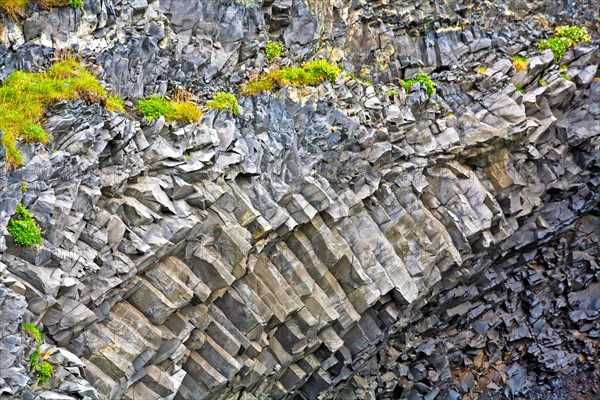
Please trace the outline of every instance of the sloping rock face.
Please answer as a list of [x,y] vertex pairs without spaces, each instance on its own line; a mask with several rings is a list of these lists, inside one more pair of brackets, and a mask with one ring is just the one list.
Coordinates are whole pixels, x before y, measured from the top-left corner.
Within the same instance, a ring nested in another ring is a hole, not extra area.
[[[170,93],[175,87],[189,87],[201,96],[224,88],[232,90],[268,65],[262,52],[267,38],[284,40],[289,53],[279,62],[292,65],[317,55],[327,56],[348,70],[336,83],[240,98],[241,117],[208,110],[200,124],[182,125],[110,113],[98,105],[59,103],[48,111],[46,127],[53,135],[51,146],[21,144],[25,167],[0,174],[0,273],[1,345],[0,398],[158,399],[357,398],[457,399],[578,397],[563,384],[573,372],[598,380],[600,321],[600,107],[598,1],[477,2],[454,0],[430,2],[386,1],[84,1],[84,10],[36,10],[21,21],[1,20],[0,78],[16,69],[46,66],[57,48],[78,48],[109,86],[132,101],[144,95]],[[18,328],[22,320],[42,324],[57,373],[47,384],[37,387],[25,368],[32,343]],[[536,53],[536,44],[561,23],[587,25],[594,41],[568,51],[559,70],[550,51]],[[17,247],[4,229],[19,202],[28,207],[45,232],[42,248]],[[397,88],[398,80],[420,70],[428,71],[438,86],[431,99],[423,87]],[[528,71],[515,72],[510,57],[520,51],[529,54]],[[581,396],[598,396],[597,385],[581,386]],[[372,86],[350,77],[350,71],[374,82]],[[477,66],[487,66],[485,74],[474,73]]]

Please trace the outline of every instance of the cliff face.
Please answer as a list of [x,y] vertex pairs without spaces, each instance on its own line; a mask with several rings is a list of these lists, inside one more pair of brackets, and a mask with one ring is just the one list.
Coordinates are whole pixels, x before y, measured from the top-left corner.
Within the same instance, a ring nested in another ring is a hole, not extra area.
[[[57,48],[77,48],[105,84],[130,100],[187,86],[202,100],[218,90],[239,91],[239,85],[269,66],[263,51],[267,39],[282,39],[288,51],[281,64],[295,64],[315,56],[327,57],[348,71],[336,82],[312,88],[285,88],[273,94],[240,97],[241,116],[208,110],[199,125],[142,121],[134,114],[109,113],[100,105],[61,102],[49,109],[45,127],[53,134],[50,146],[20,144],[26,163],[21,169],[0,172],[0,274],[1,342],[0,397],[131,399],[375,398],[445,399],[474,398],[575,396],[568,388],[575,372],[583,379],[582,396],[597,396],[600,323],[600,207],[600,83],[598,76],[598,1],[428,1],[326,1],[306,0],[115,1],[85,0],[83,10],[34,8],[23,19],[0,21],[0,78],[15,70],[46,67]],[[45,386],[34,386],[25,364],[32,345],[18,327],[23,320],[42,324],[56,374]],[[536,45],[561,23],[587,26],[594,39],[567,52],[559,67],[550,51],[536,52]],[[20,202],[30,210],[44,231],[42,248],[18,247],[4,229]],[[434,97],[416,85],[407,93],[397,81],[423,70],[438,84]],[[519,52],[528,56],[528,70],[516,72],[510,58]]]

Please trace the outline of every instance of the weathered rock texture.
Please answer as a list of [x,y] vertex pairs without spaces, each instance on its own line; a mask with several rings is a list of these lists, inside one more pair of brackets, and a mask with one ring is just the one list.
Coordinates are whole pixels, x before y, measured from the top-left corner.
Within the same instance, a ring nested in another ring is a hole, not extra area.
[[[108,85],[129,99],[186,86],[202,96],[222,88],[232,89],[267,66],[262,50],[268,37],[284,39],[289,54],[281,63],[296,63],[319,54],[374,82],[371,87],[344,74],[336,83],[241,99],[241,117],[208,111],[200,124],[180,125],[109,113],[97,105],[59,103],[48,112],[46,126],[54,135],[50,148],[21,144],[26,167],[0,175],[0,263],[6,288],[0,287],[2,365],[0,397],[143,399],[374,397],[421,399],[496,398],[544,393],[570,372],[586,370],[599,359],[600,311],[599,233],[600,229],[600,98],[597,1],[477,2],[462,0],[428,2],[372,1],[86,1],[84,10],[35,10],[21,22],[2,20],[0,77],[16,69],[47,65],[56,48],[77,47]],[[47,342],[55,349],[57,374],[42,388],[33,386],[25,366],[29,344],[17,327],[22,320],[43,324]],[[594,42],[569,51],[564,60],[570,80],[563,79],[550,51],[536,53],[537,41],[552,34],[544,22],[588,24]],[[16,247],[4,229],[20,200],[45,230],[43,248]],[[422,88],[398,89],[398,79],[421,70],[428,71],[439,86],[430,100]],[[529,55],[529,70],[516,74],[509,58],[520,51]],[[473,72],[480,65],[489,67],[484,75]]]

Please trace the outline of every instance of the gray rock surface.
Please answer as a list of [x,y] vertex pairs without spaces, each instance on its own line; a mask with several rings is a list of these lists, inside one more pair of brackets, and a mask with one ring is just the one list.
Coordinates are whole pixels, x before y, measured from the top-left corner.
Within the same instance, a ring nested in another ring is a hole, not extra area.
[[[280,63],[289,64],[326,54],[348,70],[337,82],[304,89],[286,88],[276,93],[240,98],[241,117],[208,110],[199,124],[184,125],[112,113],[97,105],[61,102],[48,109],[45,128],[53,134],[50,146],[20,144],[26,166],[12,171],[0,170],[0,265],[1,348],[0,397],[105,399],[332,398],[512,398],[551,388],[552,379],[590,367],[600,356],[599,251],[600,90],[597,22],[592,30],[594,41],[564,56],[571,80],[563,79],[549,52],[536,53],[537,42],[551,33],[540,16],[553,23],[594,20],[593,1],[496,2],[474,7],[466,0],[428,2],[216,1],[85,1],[83,10],[35,8],[21,21],[2,19],[0,33],[0,80],[14,70],[47,66],[56,48],[78,48],[98,69],[107,86],[131,100],[188,86],[201,99],[222,88],[232,90],[268,65],[262,51],[268,39],[283,39],[289,52]],[[57,372],[48,384],[36,386],[26,367],[30,344],[18,325],[26,321],[41,325]],[[44,246],[32,249],[15,246],[5,228],[19,201],[29,208],[44,231]],[[397,81],[423,69],[438,83],[432,99],[419,84],[407,93]],[[529,56],[528,72],[516,73],[510,56],[521,52]],[[372,87],[351,77],[349,71],[373,81]],[[489,67],[484,75],[473,72],[481,64]],[[515,83],[525,87],[525,93],[515,91]]]

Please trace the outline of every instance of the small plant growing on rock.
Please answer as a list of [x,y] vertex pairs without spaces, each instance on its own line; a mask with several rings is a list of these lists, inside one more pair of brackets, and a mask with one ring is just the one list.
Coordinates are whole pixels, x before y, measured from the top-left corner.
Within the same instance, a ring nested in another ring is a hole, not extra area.
[[515,88],[516,91],[520,93],[524,93],[524,89],[521,85],[517,84],[513,84]]
[[512,61],[513,63],[514,68],[519,72],[525,71],[527,70],[528,62],[527,58],[522,56],[517,55],[515,56],[514,56]]
[[415,78],[406,80],[402,80],[401,83],[408,94],[414,84],[417,83],[423,84],[425,86],[427,94],[431,97],[435,91],[435,84],[428,75],[421,72],[419,72]]
[[564,79],[568,81],[571,81],[571,79],[567,74],[567,73],[562,72],[564,73],[560,73],[559,76]]
[[569,48],[575,46],[580,43],[586,43],[591,41],[591,35],[589,35],[586,28],[574,26],[560,26],[555,29],[554,37],[550,39],[545,39],[540,42],[538,46],[538,50],[541,51],[548,49],[552,51],[556,62],[559,62]]
[[28,323],[22,325],[22,329],[30,334],[37,342],[35,351],[32,354],[29,359],[29,370],[37,377],[40,384],[47,382],[55,371],[51,364],[46,361],[40,360],[40,358],[44,358],[41,353],[42,337],[40,332],[35,325]]
[[476,69],[477,74],[484,75],[486,74],[487,70],[487,68],[483,66],[481,66],[477,68]]
[[33,218],[32,214],[21,204],[19,203],[16,209],[16,219],[12,219],[9,223],[7,227],[8,232],[13,236],[14,240],[18,245],[27,246],[41,245],[42,243],[41,230]]
[[285,47],[283,43],[278,41],[268,41],[266,45],[266,47],[265,52],[268,60],[271,61],[278,57],[279,57],[284,54],[285,48]]
[[546,79],[542,78],[539,80],[539,84],[543,86],[545,86],[547,83]]
[[231,114],[236,116],[240,114],[239,105],[234,95],[230,93],[224,92],[218,92],[214,97],[207,105],[207,107],[220,110],[226,110]]
[[22,182],[21,185],[21,190],[22,194],[25,194],[27,190],[27,184],[26,182]]
[[392,97],[397,95],[400,93],[397,90],[393,89],[385,93],[387,97]]
[[108,111],[115,112],[120,112],[124,113],[125,111],[125,106],[123,101],[124,100],[117,96],[109,96],[106,100],[106,104],[105,106]]

